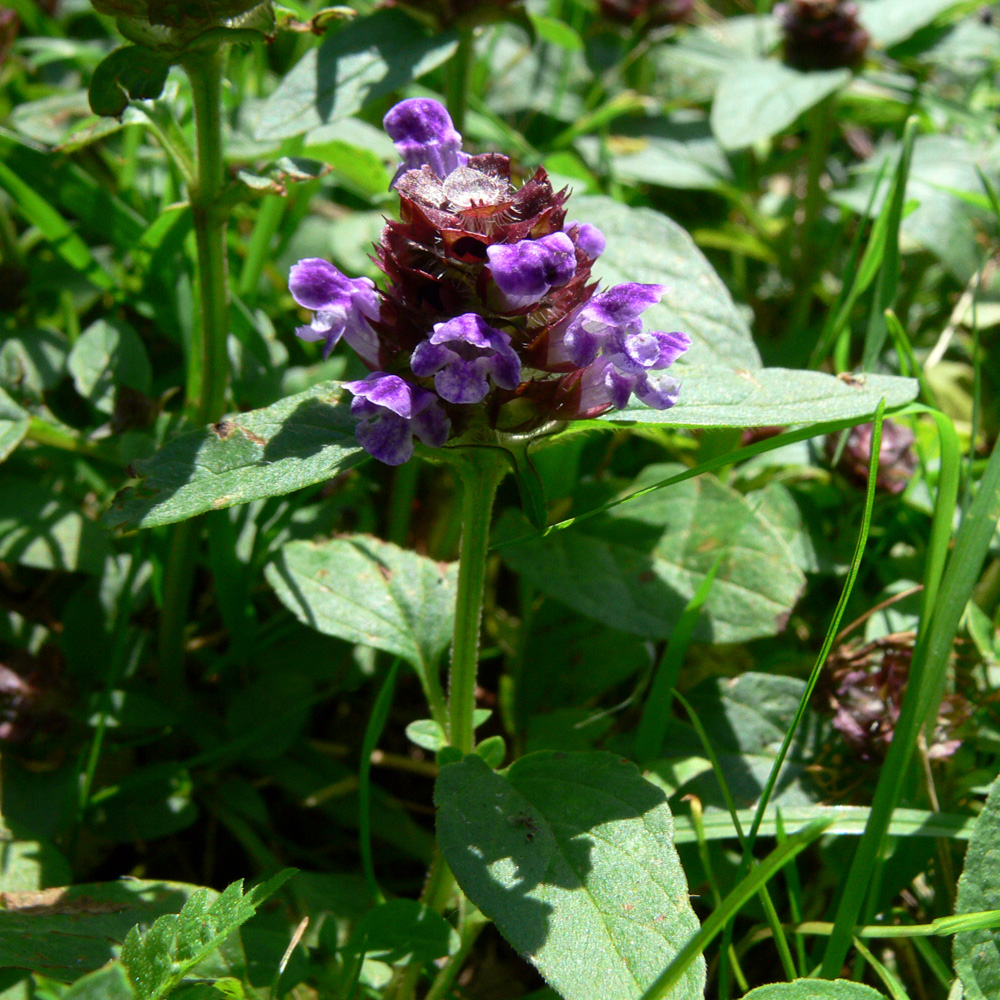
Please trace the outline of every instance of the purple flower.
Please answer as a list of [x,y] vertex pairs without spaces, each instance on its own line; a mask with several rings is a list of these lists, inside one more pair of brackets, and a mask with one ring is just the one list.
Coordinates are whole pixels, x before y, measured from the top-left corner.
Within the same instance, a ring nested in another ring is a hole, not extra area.
[[613,287],[595,296],[582,306],[569,323],[561,339],[552,345],[552,361],[567,361],[587,368],[581,380],[581,411],[608,404],[623,409],[633,391],[647,406],[660,410],[670,408],[677,400],[680,384],[673,378],[661,373],[691,346],[691,339],[682,332],[644,331],[640,316],[645,309],[659,301],[665,289],[660,285],[628,283]]
[[514,309],[524,308],[537,302],[554,286],[564,285],[576,272],[576,259],[574,242],[563,232],[558,232],[533,240],[529,239],[510,244],[500,244],[487,247],[490,268],[494,281]]
[[666,289],[663,285],[626,283],[611,288],[596,295],[583,305],[567,326],[562,341],[562,349],[568,359],[583,367],[595,360],[603,347],[613,338],[619,340],[642,334],[641,312],[657,303]]
[[450,423],[434,393],[411,384],[398,376],[376,371],[363,380],[343,383],[343,387],[352,393],[351,414],[359,420],[356,430],[357,440],[371,455],[388,465],[401,465],[412,457],[414,449],[413,435],[430,447],[441,447],[449,437]]
[[604,251],[606,247],[606,239],[599,228],[589,223],[582,223],[575,221],[565,223],[564,230],[569,232],[573,227],[577,227],[576,245],[581,250],[592,260],[598,258]]
[[521,361],[511,346],[508,334],[490,327],[477,313],[466,313],[443,323],[434,324],[432,335],[418,345],[411,358],[411,368],[420,378],[434,375],[436,392],[450,403],[467,404],[480,402],[489,392],[488,376],[497,386],[513,390],[520,381]]
[[469,159],[461,150],[462,136],[456,131],[446,108],[434,99],[414,98],[399,102],[384,116],[383,125],[403,160],[389,186],[394,187],[402,174],[409,170],[417,170],[427,164],[438,178],[443,179]]
[[601,357],[586,368],[580,381],[580,393],[579,408],[581,412],[595,411],[610,404],[617,409],[624,409],[633,391],[643,403],[654,409],[663,410],[673,407],[679,396],[680,384],[675,378],[663,372],[645,371],[626,373],[619,370],[611,360]]
[[302,260],[292,267],[289,280],[289,288],[296,303],[315,312],[311,325],[297,327],[296,335],[307,342],[324,341],[323,358],[327,358],[342,336],[359,355],[370,364],[376,364],[378,356],[377,336],[367,320],[379,317],[379,302],[373,281],[365,277],[350,279],[330,263],[321,259],[311,258]]

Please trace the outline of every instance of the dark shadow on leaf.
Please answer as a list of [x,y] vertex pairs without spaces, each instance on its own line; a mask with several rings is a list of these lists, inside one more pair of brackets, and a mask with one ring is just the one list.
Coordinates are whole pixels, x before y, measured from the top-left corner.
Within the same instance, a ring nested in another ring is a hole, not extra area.
[[[445,856],[464,892],[491,918],[519,953],[533,959],[548,941],[556,915],[551,904],[536,896],[550,887],[580,893],[581,907],[594,909],[595,920],[600,920],[601,886],[591,880],[598,841],[608,840],[615,821],[633,821],[666,803],[662,790],[640,778],[633,765],[606,754],[541,753],[524,756],[502,776],[491,771],[475,756],[442,768],[435,797],[438,808],[438,838]],[[601,775],[591,783],[579,764],[586,759],[609,763],[616,781]],[[622,852],[623,864],[635,861]]]

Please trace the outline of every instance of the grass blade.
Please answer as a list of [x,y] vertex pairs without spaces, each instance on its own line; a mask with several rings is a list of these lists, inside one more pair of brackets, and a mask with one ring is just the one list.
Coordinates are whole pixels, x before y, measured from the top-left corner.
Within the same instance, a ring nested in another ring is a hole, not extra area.
[[[881,854],[892,814],[900,797],[920,728],[931,712],[937,710],[954,639],[1000,517],[1000,446],[994,446],[975,498],[961,526],[939,588],[931,617],[923,616],[912,661],[910,678],[900,715],[875,794],[868,826],[856,851],[835,916],[835,925],[824,957],[822,973],[825,978],[836,978],[846,957],[861,908],[868,891],[871,874]],[[928,583],[938,557],[933,551],[928,561]],[[947,506],[940,503],[942,521]]]
[[823,834],[829,823],[820,819],[793,835],[763,859],[758,866],[729,893],[718,908],[710,915],[701,928],[678,953],[670,964],[642,996],[641,1000],[662,1000],[680,979],[691,962],[697,958],[750,898],[790,861]]

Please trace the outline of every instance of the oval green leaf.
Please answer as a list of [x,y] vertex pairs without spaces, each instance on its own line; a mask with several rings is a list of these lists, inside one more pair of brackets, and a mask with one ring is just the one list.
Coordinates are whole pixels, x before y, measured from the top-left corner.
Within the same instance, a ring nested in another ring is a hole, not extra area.
[[[501,549],[504,559],[541,590],[578,612],[619,630],[652,639],[668,639],[692,595],[721,552],[724,556],[695,632],[696,638],[720,642],[740,642],[781,632],[806,580],[790,547],[764,513],[714,477],[701,476],[610,509],[607,513],[586,519],[569,530],[528,538],[525,522],[508,515],[497,527],[498,541],[524,539]],[[632,485],[636,490],[654,484],[680,468],[672,466],[652,466]]]
[[134,464],[139,482],[119,492],[103,521],[111,528],[149,527],[184,520],[204,512],[290,492],[327,479],[369,457],[357,443],[347,401],[338,382],[325,382],[266,407],[222,420],[206,428],[180,436],[151,457]]
[[733,66],[720,81],[713,101],[710,119],[713,132],[724,149],[736,150],[773,137],[795,122],[798,117],[825,98],[847,84],[852,77],[849,69],[841,69],[801,72],[774,60],[748,59]]
[[[462,889],[565,1000],[636,1000],[700,927],[689,901],[687,882],[673,844],[673,821],[663,793],[642,778],[632,763],[605,752],[564,753],[542,752],[524,756],[501,775],[474,754],[441,769],[435,793],[440,848]],[[674,1000],[701,1000],[705,983],[705,964],[699,957],[670,996]]]
[[266,567],[265,575],[281,601],[304,623],[326,634],[379,649],[409,660],[422,676],[436,670],[440,657],[450,642],[455,604],[457,566],[441,563],[373,537],[357,535],[316,542],[295,540],[283,546],[277,558]]

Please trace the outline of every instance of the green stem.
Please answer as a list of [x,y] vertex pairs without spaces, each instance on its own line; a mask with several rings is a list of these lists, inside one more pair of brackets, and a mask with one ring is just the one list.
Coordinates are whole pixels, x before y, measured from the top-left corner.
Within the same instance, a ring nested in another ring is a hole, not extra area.
[[200,305],[200,338],[189,364],[187,405],[192,422],[204,424],[218,419],[224,411],[227,374],[226,341],[229,329],[228,314],[228,281],[225,236],[228,215],[220,203],[224,184],[221,102],[225,50],[216,50],[190,57],[183,63],[192,87],[197,149],[197,178],[189,194],[197,248],[197,270]]
[[480,630],[491,517],[496,491],[508,468],[502,452],[496,448],[472,449],[467,459],[456,466],[463,485],[462,502],[462,528],[449,697],[450,743],[464,753],[472,752],[474,746],[473,719],[478,661]]
[[55,426],[36,416],[31,416],[25,439],[44,445],[113,464],[120,467],[122,463],[113,442],[105,440],[99,441],[91,441],[77,433]]
[[[226,341],[229,329],[226,241],[227,211],[223,203],[224,173],[221,103],[225,48],[190,55],[183,64],[191,85],[196,134],[197,162],[195,180],[189,191],[197,253],[197,290],[201,314],[187,365],[186,403],[188,417],[196,426],[218,420],[224,412],[227,375]],[[159,634],[161,682],[164,692],[178,697],[183,691],[183,631],[186,623],[201,523],[194,519],[177,525],[173,530],[164,579],[163,602]]]
[[460,28],[458,47],[448,66],[447,75],[447,106],[457,132],[463,132],[467,106],[471,67],[473,60],[473,47],[474,37],[472,28]]

